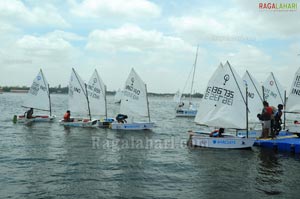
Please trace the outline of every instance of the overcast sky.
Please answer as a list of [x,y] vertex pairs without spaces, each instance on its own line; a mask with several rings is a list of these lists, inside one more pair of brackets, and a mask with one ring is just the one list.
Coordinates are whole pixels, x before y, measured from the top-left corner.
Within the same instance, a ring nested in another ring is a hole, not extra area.
[[[96,68],[109,90],[116,90],[122,87],[132,67],[134,67],[136,71],[147,84],[148,91],[161,93],[166,92],[171,93],[183,88],[194,62],[196,49],[199,43],[199,50],[194,90],[202,93],[210,77],[219,64],[228,60],[241,77],[247,69],[260,82],[264,81],[272,71],[282,84],[289,89],[294,74],[300,65],[300,8],[300,1],[292,1],[298,4],[298,9],[294,11],[281,11],[259,10],[258,4],[263,1],[250,0],[230,1],[193,0],[79,0],[45,0],[41,1],[31,0],[18,1],[12,0],[0,0],[0,86],[23,85],[30,86],[39,69],[42,68],[50,86],[67,86],[71,72],[73,66],[84,80],[88,80]],[[284,0],[272,2],[287,2]]]

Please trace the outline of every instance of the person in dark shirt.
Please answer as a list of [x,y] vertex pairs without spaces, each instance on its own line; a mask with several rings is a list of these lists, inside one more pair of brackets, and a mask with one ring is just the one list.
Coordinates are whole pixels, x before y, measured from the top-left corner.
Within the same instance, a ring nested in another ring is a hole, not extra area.
[[213,131],[208,135],[211,137],[225,137],[223,136],[224,130],[224,128],[220,128],[218,129],[217,129]]
[[33,118],[33,108],[30,108],[26,113],[26,118],[29,119]]
[[278,108],[274,115],[274,123],[273,130],[276,136],[278,135],[282,128],[281,127],[282,121],[281,119],[283,106],[284,105],[280,104],[279,103]]

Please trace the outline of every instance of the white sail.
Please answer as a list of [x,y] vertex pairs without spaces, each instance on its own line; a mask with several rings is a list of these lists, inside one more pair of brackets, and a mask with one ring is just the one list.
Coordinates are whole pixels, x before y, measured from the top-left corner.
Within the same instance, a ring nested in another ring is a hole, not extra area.
[[89,81],[89,82],[87,86],[89,99],[89,103],[91,112],[91,115],[99,116],[103,116],[106,115],[106,87],[99,75],[97,71],[98,70],[95,70]]
[[177,103],[179,103],[181,101],[181,97],[182,95],[180,91],[178,90],[175,94],[173,98],[173,101]]
[[119,103],[121,101],[123,93],[121,89],[118,89],[118,90],[115,95],[114,97],[114,101],[115,103]]
[[274,76],[272,72],[271,73],[263,84],[264,90],[264,100],[266,100],[269,104],[271,106],[277,107],[278,104],[284,104],[284,97],[283,93],[284,91],[283,87]]
[[89,113],[88,108],[88,104],[86,96],[86,89],[84,81],[83,81],[74,69],[72,69],[72,71],[69,83],[69,91],[68,95],[69,95],[68,101],[69,99],[68,105],[69,103],[69,110],[71,111],[71,115],[72,113],[76,113],[79,115],[88,115]]
[[258,121],[257,114],[260,113],[261,113],[263,105],[262,106],[263,101],[262,88],[261,86],[256,79],[252,76],[250,74],[247,70],[246,72],[242,78],[247,85],[248,87],[248,99],[249,117],[249,122],[256,122]]
[[197,124],[218,127],[229,128],[246,129],[246,112],[245,97],[244,83],[243,81],[230,65],[228,62],[223,66],[221,63],[209,81],[204,95],[200,103],[198,111],[195,120]]
[[149,116],[148,111],[148,107],[146,86],[145,84],[135,71],[136,70],[132,69],[126,81],[125,86],[123,90],[123,95],[121,100],[120,111],[121,114],[125,114],[129,116],[136,116],[134,115],[143,116]]
[[40,70],[38,74],[34,80],[32,84],[24,102],[22,106],[25,107],[37,109],[41,110],[50,111],[50,107],[49,90],[48,83],[46,79],[43,74],[42,70]]
[[295,112],[299,113],[300,111],[300,67],[295,74],[288,97],[286,105],[286,111],[289,112]]

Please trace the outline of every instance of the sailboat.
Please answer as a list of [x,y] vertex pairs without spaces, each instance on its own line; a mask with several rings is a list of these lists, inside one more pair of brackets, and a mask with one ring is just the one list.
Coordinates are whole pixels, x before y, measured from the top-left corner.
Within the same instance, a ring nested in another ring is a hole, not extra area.
[[26,113],[22,115],[15,115],[13,119],[13,123],[20,122],[26,122],[24,123],[33,122],[50,122],[54,120],[55,116],[52,115],[51,102],[50,94],[49,89],[49,85],[41,69],[37,75],[33,81],[33,82],[29,90],[22,106],[22,107],[27,108],[32,108],[35,110],[47,111],[51,114],[49,115],[33,115],[33,117],[29,119],[26,118]]
[[[134,130],[139,130],[152,129],[154,125],[154,122],[151,122],[150,117],[149,105],[147,93],[147,86],[135,71],[133,67],[125,83],[123,91],[123,95],[121,100],[120,109],[120,114],[128,116],[128,123],[126,120],[120,121],[116,121],[111,124],[111,129]],[[134,123],[135,117],[147,117],[149,121],[135,122]]]
[[181,99],[182,94],[181,96],[180,92],[179,95],[180,97],[176,97],[180,99],[180,101],[176,109],[176,117],[195,117],[197,113],[197,110],[192,103],[192,95],[193,89],[194,79],[196,68],[197,63],[198,53],[199,46],[197,46],[197,48],[195,60],[193,67],[192,81],[191,84],[190,94],[188,108],[185,108],[184,103]]
[[270,74],[263,84],[263,99],[268,102],[270,106],[277,107],[278,104],[284,104],[284,94],[283,96],[284,89],[283,87],[275,77],[273,73],[271,72]]
[[[247,96],[243,90],[244,86],[244,82],[230,65],[228,60],[225,65],[220,64],[209,81],[202,100],[201,100],[197,115],[196,114],[195,121],[197,124],[206,126],[224,128],[228,131],[231,129],[244,129],[248,132],[247,120],[248,120]],[[212,148],[232,148],[237,149],[250,148],[253,146],[255,139],[246,137],[240,137],[230,134],[224,134],[224,137],[217,138],[209,137],[207,132],[190,132],[190,136],[189,141],[192,146],[196,146]]]
[[182,94],[179,89],[174,95],[173,97],[173,101],[178,104],[181,102],[181,98]]
[[[80,127],[97,127],[98,120],[92,120],[91,117],[90,99],[94,104],[94,98],[100,97],[101,96],[94,93],[90,92],[90,97],[89,95],[87,85],[81,78],[77,73],[73,67],[72,69],[71,75],[69,83],[68,99],[69,109],[71,113],[72,114],[83,115],[87,115],[88,117],[89,118],[84,118],[80,117],[76,118],[72,118],[72,121],[67,121],[61,120],[60,123],[65,126]],[[94,90],[96,90],[98,94],[101,92],[96,89]],[[94,80],[97,81],[99,80]]]
[[108,128],[110,123],[114,121],[114,119],[110,118],[107,117],[107,107],[106,90],[106,86],[103,81],[100,77],[96,69],[95,70],[90,79],[88,83],[87,88],[89,103],[91,116],[99,118],[102,118],[97,121],[98,127],[107,128]]
[[284,113],[286,116],[287,123],[286,125],[286,129],[290,132],[296,134],[300,137],[300,67],[295,74],[294,79],[292,83],[288,97],[286,101]]

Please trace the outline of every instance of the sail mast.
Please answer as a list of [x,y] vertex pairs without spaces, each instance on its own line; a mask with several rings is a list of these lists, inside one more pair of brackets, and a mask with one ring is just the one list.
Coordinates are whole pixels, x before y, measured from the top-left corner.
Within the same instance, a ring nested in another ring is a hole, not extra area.
[[85,94],[87,102],[88,108],[88,112],[89,118],[91,121],[91,115],[89,103],[88,92],[87,88],[87,84],[85,82],[85,87],[86,93]]
[[146,92],[145,93],[146,95],[147,107],[148,114],[149,122],[151,121],[150,117],[149,104],[147,90],[147,86],[145,83],[145,90]]
[[49,104],[50,116],[52,116],[52,111],[51,102],[50,91],[50,87],[48,83],[47,87],[48,85],[48,89],[49,93],[48,91]]
[[107,120],[107,103],[106,92],[107,88],[105,84],[104,86],[104,93],[105,107],[105,116]]
[[197,47],[197,48],[195,60],[193,69],[193,73],[191,85],[190,96],[190,103],[192,99],[192,93],[194,81],[194,79],[196,67],[198,55],[199,44]]
[[231,66],[227,60],[227,63],[233,76],[239,91],[245,104],[246,104],[246,102],[241,90],[239,85],[233,72]]
[[248,128],[249,125],[248,120],[248,113],[249,115],[248,110],[248,86],[246,82],[246,137],[248,138],[249,131],[248,130],[249,126]]

